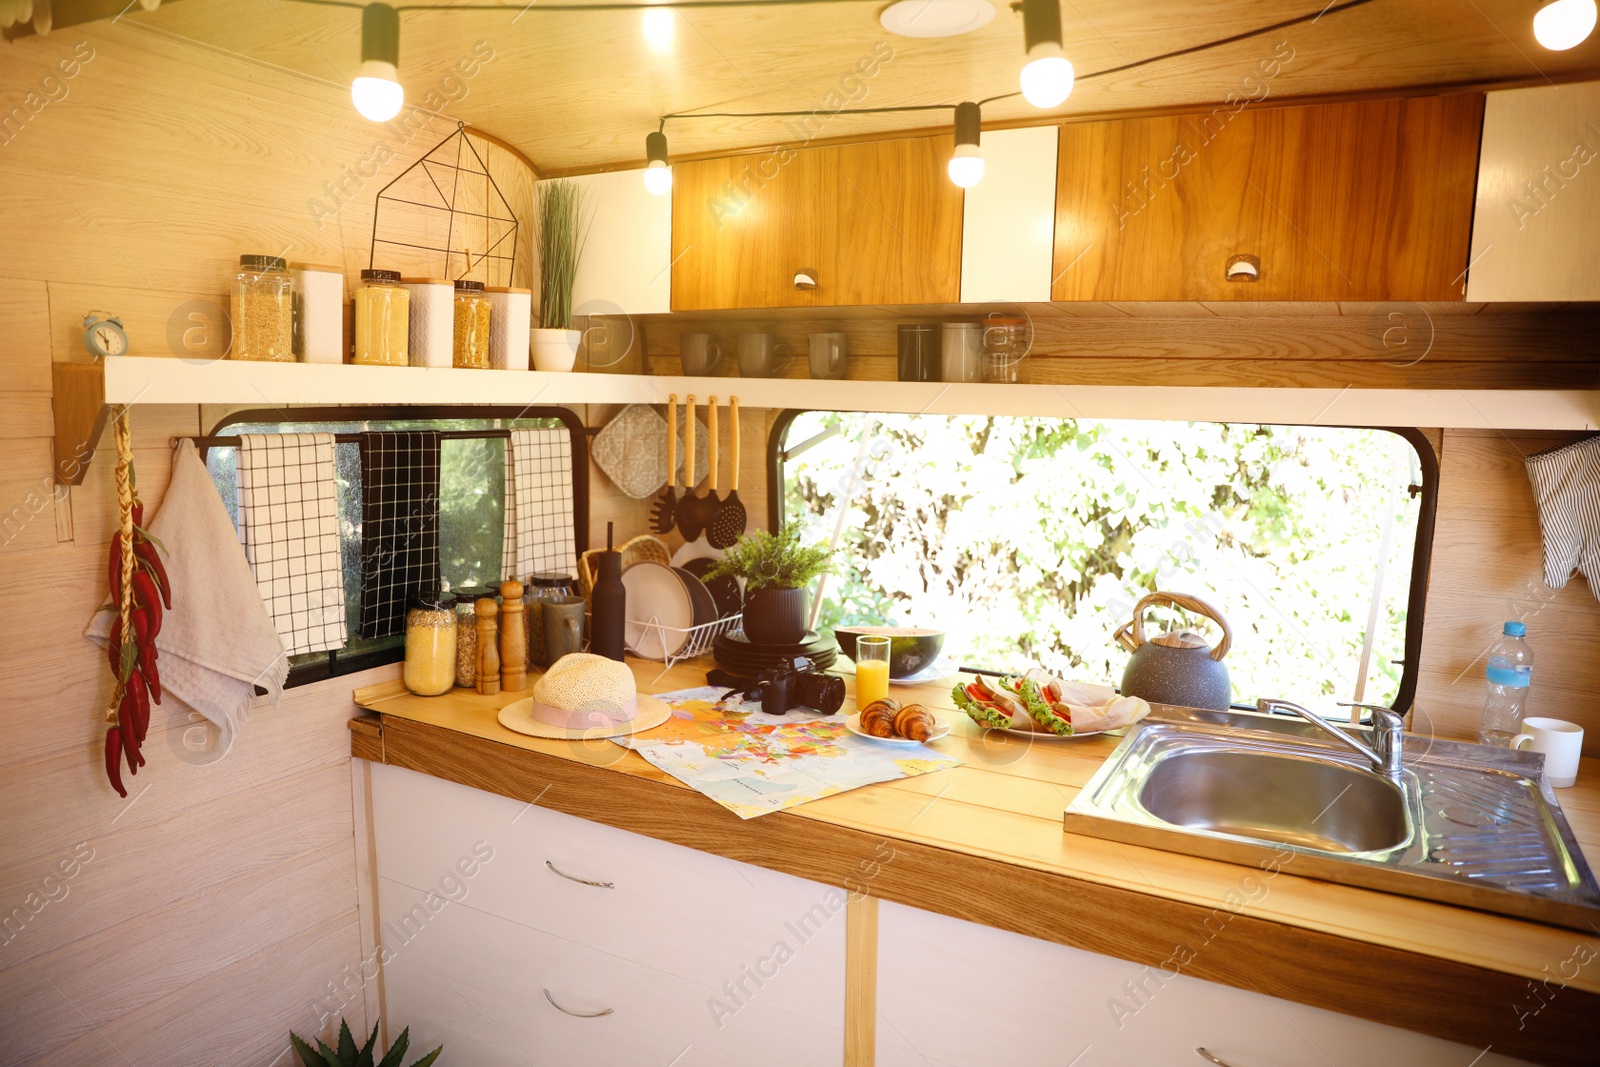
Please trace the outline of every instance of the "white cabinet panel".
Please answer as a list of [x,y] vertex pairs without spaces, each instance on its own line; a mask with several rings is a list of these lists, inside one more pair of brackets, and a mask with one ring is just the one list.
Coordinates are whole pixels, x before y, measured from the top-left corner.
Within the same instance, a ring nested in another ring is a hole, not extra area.
[[593,214],[574,286],[573,303],[575,314],[584,315],[664,313],[670,311],[671,195],[655,196],[643,187],[642,170],[627,170],[569,178],[584,192],[585,211]]
[[986,173],[980,183],[964,192],[961,295],[961,302],[1026,301],[1050,301],[1059,128],[1050,126],[984,132],[980,138]]
[[[445,1061],[487,1067],[567,1067],[577,1064],[623,1067],[743,1067],[756,1063],[787,1067],[824,1067],[842,1062],[843,1031],[769,1006],[757,996],[729,1015],[709,1009],[717,991],[476,909],[472,898],[429,906],[427,894],[379,877],[380,909],[385,916],[409,916],[407,937],[387,943],[390,955],[384,969],[385,997],[391,1028],[411,1027],[413,1050],[427,1050],[443,1042]],[[545,991],[568,1012],[611,1012],[592,1019],[566,1014],[546,1000]],[[640,927],[662,920],[646,914],[633,920]]]
[[1486,100],[1467,292],[1469,301],[1600,301],[1600,81],[1580,84],[1489,92]]
[[1202,1046],[1235,1067],[1296,1067],[1313,1063],[1341,1067],[1399,1064],[1415,1067],[1506,1067],[1523,1062],[1473,1048],[1360,1019],[885,902],[881,907],[878,961],[877,1067],[925,1067],[929,1062],[960,1067],[1202,1067],[1195,1049]]
[[[842,1033],[844,996],[845,894],[837,889],[634,834],[405,769],[374,764],[372,790],[378,873],[393,883],[449,898],[564,942],[585,945],[615,958],[682,977],[722,997],[728,1008],[749,1001]],[[404,937],[397,915],[381,911],[385,942]],[[583,884],[573,878],[611,884],[611,888]]]

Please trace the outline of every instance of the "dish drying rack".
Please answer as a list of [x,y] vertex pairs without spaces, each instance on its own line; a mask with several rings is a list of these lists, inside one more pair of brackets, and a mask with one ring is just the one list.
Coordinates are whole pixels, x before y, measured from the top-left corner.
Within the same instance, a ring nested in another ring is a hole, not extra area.
[[[660,677],[678,663],[708,653],[719,636],[742,629],[742,613],[736,613],[714,621],[687,628],[666,626],[654,614],[647,620],[627,619],[628,627],[641,627],[638,643],[643,649],[630,644],[627,650],[642,658],[661,660],[664,665]],[[669,655],[665,650],[676,643],[681,635],[683,639],[677,651]],[[651,644],[655,645],[654,653],[648,650]]]

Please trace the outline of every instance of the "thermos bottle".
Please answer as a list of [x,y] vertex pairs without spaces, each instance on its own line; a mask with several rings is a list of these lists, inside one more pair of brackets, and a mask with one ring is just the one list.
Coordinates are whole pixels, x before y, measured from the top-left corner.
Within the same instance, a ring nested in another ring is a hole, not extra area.
[[597,575],[592,592],[592,617],[591,652],[619,661],[623,660],[626,592],[621,580],[621,554],[613,550],[613,523],[607,523],[607,550],[597,556]]

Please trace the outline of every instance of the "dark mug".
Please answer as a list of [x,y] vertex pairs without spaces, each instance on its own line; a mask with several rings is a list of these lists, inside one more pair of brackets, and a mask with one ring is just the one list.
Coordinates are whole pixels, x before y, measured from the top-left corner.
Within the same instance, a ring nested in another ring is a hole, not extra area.
[[563,656],[582,651],[585,599],[576,595],[540,601],[542,616],[546,662],[553,665]]
[[898,327],[898,377],[899,381],[930,382],[941,380],[941,347],[937,328],[930,324],[903,324]]

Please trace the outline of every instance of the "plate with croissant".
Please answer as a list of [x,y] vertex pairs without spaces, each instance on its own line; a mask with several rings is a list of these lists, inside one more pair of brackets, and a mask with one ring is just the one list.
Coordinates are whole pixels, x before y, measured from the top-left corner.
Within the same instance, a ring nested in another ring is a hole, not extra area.
[[918,744],[939,739],[949,734],[950,726],[922,705],[913,703],[903,704],[895,699],[884,699],[873,702],[846,719],[846,728],[853,733],[872,740],[906,744]]

